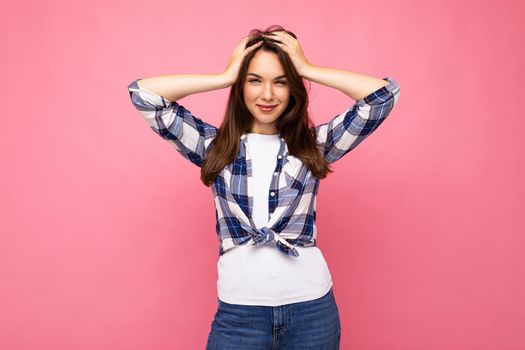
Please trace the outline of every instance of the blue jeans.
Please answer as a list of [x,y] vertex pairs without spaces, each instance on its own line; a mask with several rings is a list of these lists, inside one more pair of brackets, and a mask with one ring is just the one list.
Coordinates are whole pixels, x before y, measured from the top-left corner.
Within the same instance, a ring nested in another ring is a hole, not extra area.
[[305,350],[311,349],[322,350],[338,350],[340,345],[341,327],[339,313],[332,287],[325,295],[317,299],[278,306],[242,305],[226,303],[218,299],[218,308],[211,325],[211,330],[208,336],[206,350],[294,350],[298,349]]

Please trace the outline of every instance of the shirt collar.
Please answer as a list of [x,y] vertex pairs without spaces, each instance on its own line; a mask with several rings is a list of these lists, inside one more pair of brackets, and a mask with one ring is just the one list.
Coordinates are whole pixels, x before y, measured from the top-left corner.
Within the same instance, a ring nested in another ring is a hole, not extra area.
[[[283,157],[284,157],[285,161],[284,161],[283,165],[287,163],[288,161],[288,155],[289,153],[288,146],[283,137],[280,137],[279,140],[280,140],[280,144],[279,155]],[[245,132],[240,136],[241,142],[244,146],[243,148],[246,147],[247,141],[247,133]]]
[[[247,137],[247,132],[245,132],[241,135],[240,139],[243,141],[246,141]],[[279,140],[284,141],[284,138],[282,137],[279,138],[281,139]]]

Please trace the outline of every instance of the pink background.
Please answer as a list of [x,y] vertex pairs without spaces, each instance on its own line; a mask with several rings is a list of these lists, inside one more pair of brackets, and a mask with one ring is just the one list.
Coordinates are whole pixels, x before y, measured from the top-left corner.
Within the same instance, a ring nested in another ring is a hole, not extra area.
[[[212,193],[199,181],[199,169],[180,157],[173,148],[152,132],[132,105],[126,87],[135,78],[174,73],[222,73],[236,44],[251,29],[280,24],[296,33],[310,63],[381,77],[392,76],[401,86],[400,100],[387,121],[368,139],[334,166],[335,172],[322,181],[317,203],[319,244],[329,265],[342,321],[342,349],[387,349],[508,350],[525,348],[524,220],[523,123],[523,28],[519,23],[525,9],[516,1],[485,1],[481,2],[431,1],[318,2],[319,1],[256,2],[136,1],[58,1],[3,4],[0,24],[2,40],[2,91],[0,141],[2,151],[0,245],[0,348],[8,350],[43,349],[203,349],[216,307],[217,241]],[[325,122],[355,102],[339,91],[311,83],[311,112],[316,123]],[[218,127],[223,116],[228,89],[188,96],[181,101],[196,115]]]

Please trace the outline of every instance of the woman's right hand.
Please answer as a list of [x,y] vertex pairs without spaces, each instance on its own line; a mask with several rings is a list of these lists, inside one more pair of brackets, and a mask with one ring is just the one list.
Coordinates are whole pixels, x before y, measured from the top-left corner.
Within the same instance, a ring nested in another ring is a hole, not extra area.
[[242,62],[244,58],[247,54],[261,45],[263,41],[262,39],[255,44],[247,48],[245,48],[248,41],[251,37],[248,35],[242,39],[238,45],[234,50],[227,67],[223,73],[227,78],[230,83],[230,85],[234,83],[237,78],[240,68]]

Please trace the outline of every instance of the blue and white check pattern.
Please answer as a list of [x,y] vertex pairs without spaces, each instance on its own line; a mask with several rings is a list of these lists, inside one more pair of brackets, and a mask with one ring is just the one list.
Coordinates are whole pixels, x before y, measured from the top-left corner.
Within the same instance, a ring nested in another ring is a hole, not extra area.
[[[236,158],[219,173],[211,187],[213,193],[216,210],[216,230],[219,240],[219,256],[236,246],[249,243],[257,246],[265,244],[273,245],[282,253],[295,257],[299,256],[296,246],[306,247],[315,246],[317,241],[316,214],[316,198],[320,180],[315,178],[299,159],[289,154],[287,145],[283,137],[279,139],[281,143],[273,178],[268,192],[269,208],[269,222],[265,227],[258,229],[252,219],[254,185],[252,174],[252,163],[246,132],[241,136],[240,148]],[[195,116],[181,104],[167,99],[138,85],[138,78],[129,84],[128,89],[133,104],[154,132],[173,146],[181,155],[192,163],[200,167],[209,151],[208,147],[218,132],[218,128]],[[385,77],[388,84],[356,102],[348,109],[328,122],[315,127],[317,145],[329,163],[334,163],[357,146],[383,122],[398,101],[401,88],[393,78]]]

